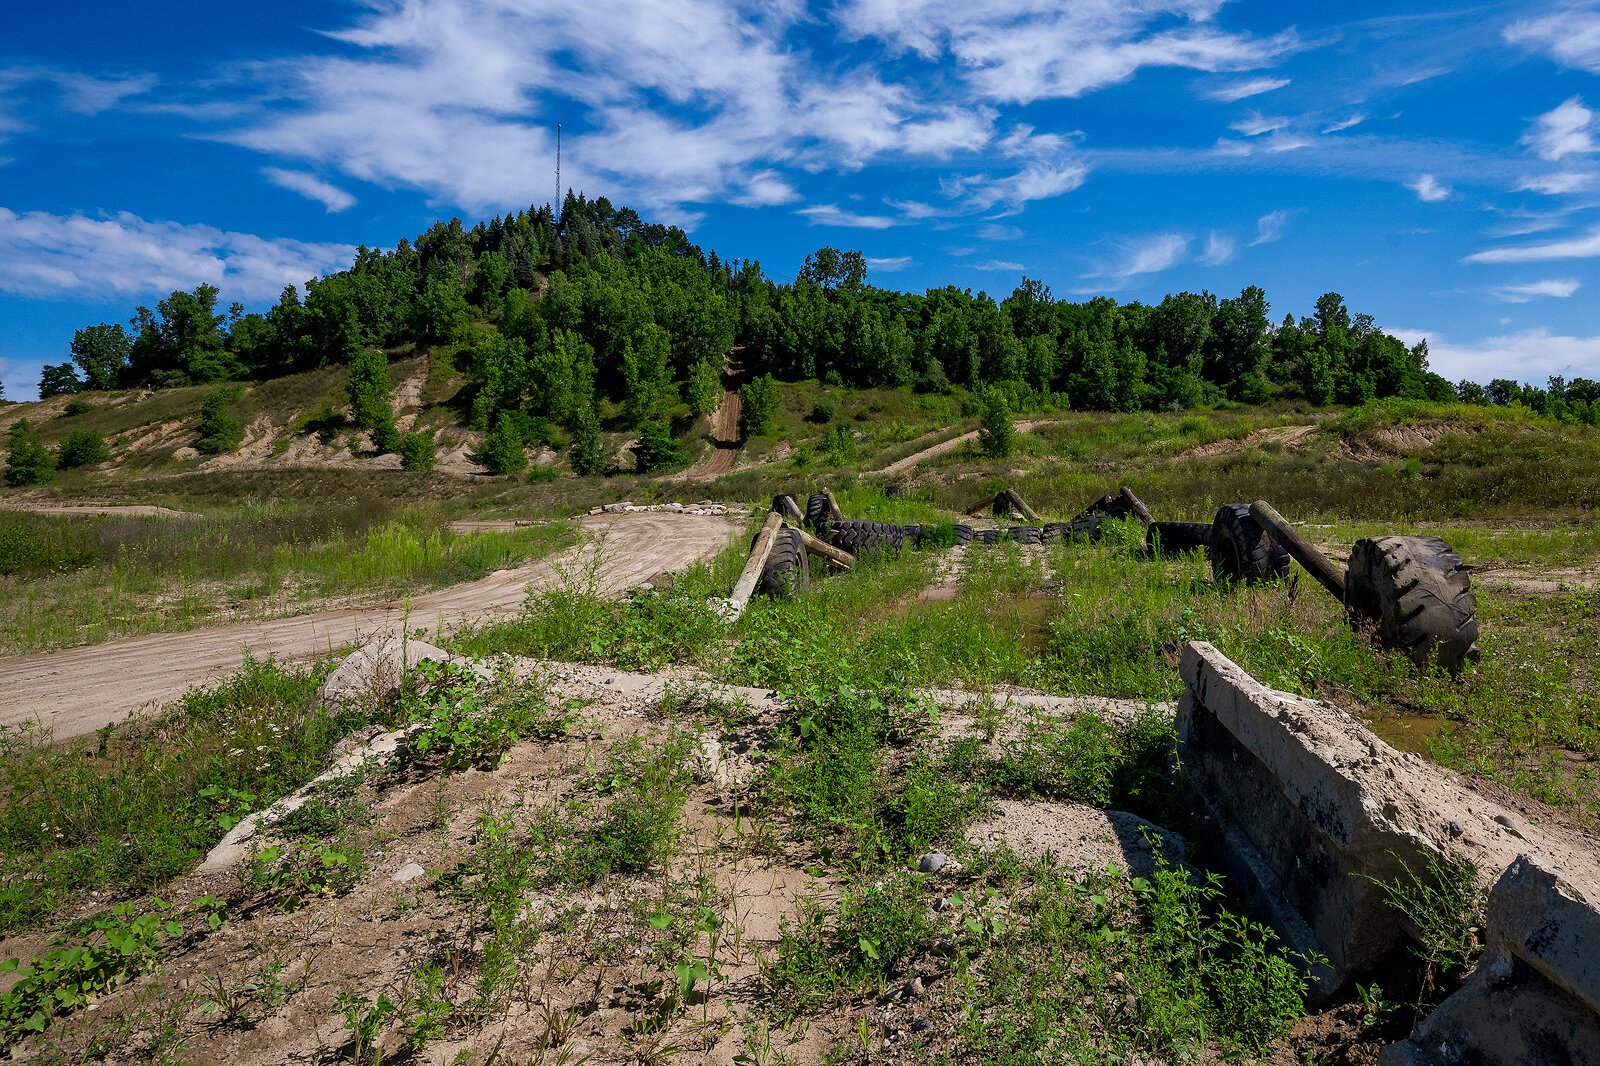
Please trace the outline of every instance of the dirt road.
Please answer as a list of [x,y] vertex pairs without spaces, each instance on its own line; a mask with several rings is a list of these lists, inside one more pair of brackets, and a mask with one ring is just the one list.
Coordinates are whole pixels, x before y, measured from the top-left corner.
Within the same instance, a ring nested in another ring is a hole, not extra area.
[[601,515],[581,520],[589,538],[560,555],[525,567],[498,571],[476,581],[417,596],[409,604],[334,610],[294,617],[178,633],[144,635],[94,646],[0,659],[0,725],[14,725],[31,719],[52,730],[57,739],[78,736],[174,700],[192,686],[223,677],[238,668],[246,652],[259,658],[309,659],[334,651],[404,622],[433,634],[460,622],[515,612],[523,603],[528,585],[550,584],[592,572],[598,587],[609,595],[637,586],[661,572],[680,569],[717,553],[743,528],[740,518],[666,513]]
[[[878,472],[892,475],[906,473],[925,461],[953,450],[965,442],[978,439],[979,431],[968,432],[918,451],[883,468]],[[1014,429],[1020,433],[1030,432],[1039,426],[1049,424],[1055,420],[1030,420],[1014,422]]]
[[730,361],[725,370],[723,379],[724,393],[722,400],[710,417],[710,436],[713,446],[711,454],[685,471],[673,476],[670,480],[706,479],[729,473],[734,469],[742,443],[740,424],[742,412],[742,400],[738,392],[739,383],[743,380],[742,370]]
[[21,502],[0,503],[0,511],[18,511],[48,516],[82,516],[99,517],[122,516],[151,517],[198,517],[195,513],[151,505],[63,505]]

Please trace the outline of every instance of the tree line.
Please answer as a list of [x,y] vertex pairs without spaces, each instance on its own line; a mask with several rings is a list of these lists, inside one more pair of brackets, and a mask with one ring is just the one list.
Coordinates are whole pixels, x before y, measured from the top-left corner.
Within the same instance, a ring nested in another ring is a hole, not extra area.
[[362,247],[348,269],[289,288],[265,314],[219,309],[220,291],[208,284],[135,310],[130,322],[89,325],[75,333],[69,362],[43,368],[41,397],[85,389],[170,386],[273,377],[325,366],[352,364],[371,382],[385,372],[384,352],[444,348],[469,381],[461,400],[471,423],[504,439],[537,445],[558,425],[582,445],[582,464],[597,463],[601,400],[614,426],[637,429],[671,461],[671,419],[707,415],[721,399],[726,360],[737,350],[746,375],[765,382],[814,378],[837,385],[999,391],[1012,408],[1041,405],[1111,411],[1161,410],[1286,398],[1317,404],[1354,404],[1387,397],[1528,406],[1559,419],[1594,424],[1600,412],[1600,384],[1582,378],[1535,387],[1510,381],[1452,383],[1429,369],[1426,342],[1409,347],[1330,291],[1305,316],[1274,319],[1265,292],[1254,285],[1231,297],[1181,291],[1155,304],[1057,300],[1042,282],[1026,278],[1003,300],[951,286],[913,293],[870,285],[862,253],[823,247],[807,258],[792,283],[774,281],[755,260],[725,260],[694,245],[680,229],[645,222],[634,210],[568,193],[558,217],[547,205],[468,226],[453,218],[386,252]]

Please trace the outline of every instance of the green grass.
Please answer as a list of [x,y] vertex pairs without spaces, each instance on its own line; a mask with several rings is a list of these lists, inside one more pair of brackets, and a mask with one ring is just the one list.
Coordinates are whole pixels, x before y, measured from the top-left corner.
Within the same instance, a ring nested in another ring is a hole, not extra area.
[[248,660],[240,672],[215,686],[191,691],[167,714],[108,729],[63,746],[30,729],[6,731],[0,741],[0,932],[11,932],[41,922],[90,890],[108,890],[119,896],[152,891],[194,864],[238,818],[281,797],[318,773],[330,748],[364,720],[360,715],[323,710],[313,700],[327,667],[299,668]]
[[574,540],[575,532],[564,522],[455,536],[438,507],[398,507],[385,500],[254,504],[196,517],[62,517],[0,512],[0,655],[93,643],[137,633],[189,629],[217,620],[287,614],[310,602],[338,597],[387,598],[474,579],[495,570],[547,554]]

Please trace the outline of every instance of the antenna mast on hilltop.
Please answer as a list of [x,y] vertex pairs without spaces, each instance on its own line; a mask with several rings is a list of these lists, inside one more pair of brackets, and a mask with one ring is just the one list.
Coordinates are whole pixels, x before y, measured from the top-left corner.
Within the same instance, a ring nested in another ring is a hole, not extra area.
[[559,221],[559,213],[561,209],[562,200],[560,170],[561,166],[561,125],[558,121],[557,132],[556,173],[556,183],[555,198],[552,205],[553,221]]

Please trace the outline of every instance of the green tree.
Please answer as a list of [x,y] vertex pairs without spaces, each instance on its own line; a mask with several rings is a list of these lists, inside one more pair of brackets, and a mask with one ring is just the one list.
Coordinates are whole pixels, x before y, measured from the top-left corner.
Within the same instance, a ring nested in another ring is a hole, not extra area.
[[671,435],[669,424],[664,418],[646,422],[641,429],[640,442],[635,446],[636,468],[639,473],[655,472],[683,465],[685,460],[681,450]]
[[127,365],[133,341],[122,325],[103,323],[78,329],[75,333],[71,345],[72,360],[80,369],[85,388],[91,390],[108,390],[116,387]]
[[398,438],[397,451],[401,459],[402,468],[406,470],[423,471],[433,470],[436,462],[436,444],[432,435],[419,431],[406,433]]
[[577,413],[572,426],[572,439],[570,447],[570,462],[574,472],[582,476],[595,475],[604,471],[605,461],[601,446],[599,417],[592,406],[586,406]]
[[709,415],[719,406],[723,396],[720,369],[709,360],[700,360],[695,363],[689,372],[686,391],[688,403],[694,415],[698,417]]
[[478,454],[478,459],[492,475],[518,474],[527,467],[526,447],[513,417],[508,412],[502,412],[485,438]]
[[46,483],[55,479],[51,455],[26,419],[18,419],[9,432],[7,461],[4,474],[5,484],[12,487],[21,487]]
[[623,343],[621,365],[624,388],[623,406],[625,418],[631,426],[642,426],[656,419],[662,414],[672,382],[670,363],[671,348],[670,337],[661,327],[652,324],[644,327],[636,337]]
[[236,450],[243,441],[243,427],[239,420],[228,413],[228,405],[233,397],[233,390],[224,388],[209,393],[202,402],[199,435],[196,446],[199,451],[213,455]]
[[771,429],[779,402],[778,383],[769,375],[762,375],[747,382],[739,388],[741,403],[741,432],[746,437],[760,436]]
[[57,464],[59,468],[70,469],[103,462],[110,458],[109,450],[102,436],[94,431],[86,429],[79,429],[71,431],[57,448]]
[[46,364],[41,369],[41,376],[38,388],[40,400],[48,399],[55,396],[75,394],[80,391],[82,385],[71,362],[65,362],[58,364]]
[[1016,435],[1009,403],[1001,390],[991,388],[984,391],[977,396],[980,417],[979,441],[981,450],[985,455],[996,458],[1008,457],[1014,452]]
[[351,364],[347,390],[352,410],[352,419],[358,428],[371,429],[375,446],[381,452],[393,452],[397,443],[392,407],[392,385],[389,375],[387,356],[381,351],[369,348],[358,352]]

